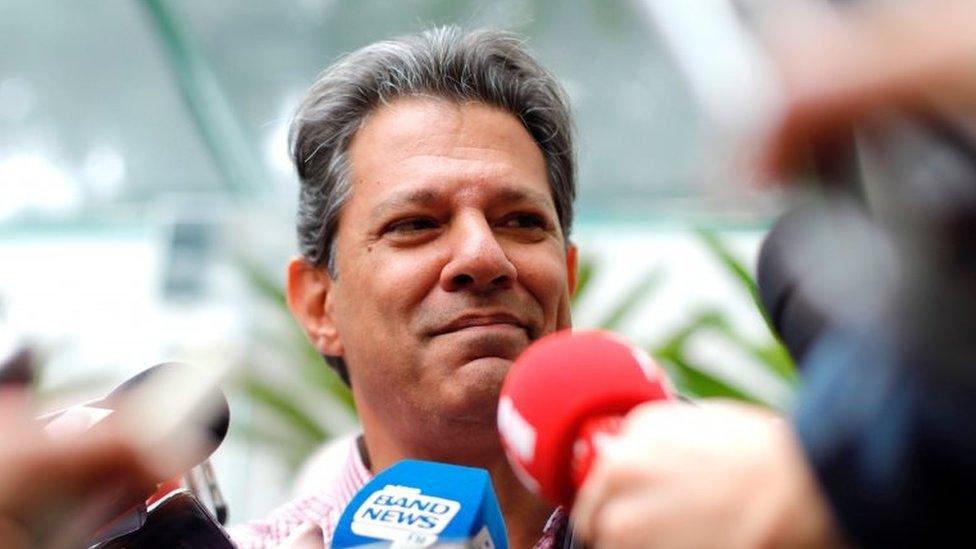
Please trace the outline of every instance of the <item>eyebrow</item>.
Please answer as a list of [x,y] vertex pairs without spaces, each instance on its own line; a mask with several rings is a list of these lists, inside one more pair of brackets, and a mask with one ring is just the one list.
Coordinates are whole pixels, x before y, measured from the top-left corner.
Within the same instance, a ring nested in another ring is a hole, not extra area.
[[[389,211],[414,206],[432,206],[442,199],[442,194],[436,191],[428,189],[404,191],[394,194],[375,206],[371,212],[373,217],[380,217]],[[530,202],[542,207],[552,204],[550,195],[532,190],[511,186],[504,186],[494,198],[493,202],[509,203],[520,202]]]

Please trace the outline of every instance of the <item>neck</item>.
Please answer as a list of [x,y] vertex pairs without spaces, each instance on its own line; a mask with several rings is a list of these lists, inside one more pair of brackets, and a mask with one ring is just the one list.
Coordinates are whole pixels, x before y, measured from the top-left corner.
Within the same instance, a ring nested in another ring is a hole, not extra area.
[[532,548],[539,539],[549,518],[554,510],[553,506],[542,500],[527,490],[515,476],[506,458],[502,455],[501,460],[494,468],[485,467],[491,475],[494,489],[504,516],[510,546],[514,548]]
[[[477,467],[487,470],[491,477],[494,490],[504,517],[510,546],[514,548],[530,548],[538,541],[554,508],[524,488],[512,470],[504,454],[497,431],[493,426],[485,428],[473,428],[433,441],[407,441],[390,437],[382,426],[372,422],[364,421],[364,436],[367,454],[366,461],[372,473],[375,474],[403,459],[417,459]],[[451,441],[450,445],[443,442]]]

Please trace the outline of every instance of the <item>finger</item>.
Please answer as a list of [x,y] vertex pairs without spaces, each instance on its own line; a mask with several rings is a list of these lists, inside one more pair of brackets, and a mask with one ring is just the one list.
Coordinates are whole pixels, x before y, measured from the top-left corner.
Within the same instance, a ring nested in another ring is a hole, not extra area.
[[81,504],[73,507],[62,517],[57,517],[56,526],[43,533],[49,536],[44,543],[45,549],[71,549],[78,546],[78,540],[90,539],[99,529],[133,508],[144,500],[143,498],[133,501],[132,490],[126,481],[117,480],[98,486],[97,490],[83,499]]
[[87,477],[92,480],[79,479],[82,484],[95,485],[100,479],[119,480],[133,490],[151,493],[157,481],[154,470],[149,467],[144,456],[131,445],[127,439],[114,432],[92,433],[75,441],[56,442],[51,465],[58,470],[75,477]]
[[144,465],[140,456],[122,440],[110,435],[92,433],[92,435],[69,441],[46,441],[23,452],[20,458],[20,472],[18,486],[13,487],[17,493],[24,509],[42,506],[45,500],[56,500],[64,502],[79,502],[104,490],[106,486],[125,486],[121,490],[126,501],[137,501],[139,497],[152,492],[155,482],[154,476]]
[[155,485],[152,475],[143,465],[139,456],[123,441],[109,435],[94,435],[70,441],[51,441],[45,438],[38,439],[40,443],[22,451],[16,460],[9,463],[17,472],[15,481],[4,486],[6,500],[3,505],[8,516],[29,528],[32,539],[54,542],[52,535],[73,540],[90,533],[101,524],[141,501],[152,491]]
[[632,492],[607,502],[599,511],[593,522],[594,526],[592,544],[595,549],[609,548],[616,549],[657,548],[669,546],[673,540],[667,539],[658,532],[657,503],[652,493],[646,492]]
[[[639,443],[651,444],[651,440],[641,435],[646,434],[652,435],[659,439],[661,434],[669,433],[675,430],[681,431],[685,429],[681,418],[689,412],[693,413],[700,407],[696,404],[680,401],[651,401],[636,407],[625,416],[617,440],[626,447]],[[622,450],[618,448],[617,453],[622,454]]]
[[33,546],[30,537],[26,529],[22,525],[11,518],[0,515],[0,546],[9,549],[28,549]]
[[27,389],[20,386],[0,385],[0,428],[5,429],[13,425],[24,425],[30,421],[29,416],[29,393]]
[[608,442],[597,457],[586,481],[578,493],[574,506],[574,514],[584,538],[592,533],[592,521],[602,504],[622,492],[633,489],[638,483],[642,486],[653,482],[655,471],[653,463],[653,437],[644,436],[650,431],[650,435],[681,427],[668,419],[673,412],[682,412],[692,405],[678,402],[651,402],[638,407],[625,417],[620,434]]
[[782,117],[775,123],[773,128],[760,145],[756,157],[757,171],[762,183],[773,183],[786,181],[801,170],[819,133],[817,129],[821,122],[803,111],[803,107],[794,105],[787,106]]
[[584,540],[592,539],[594,532],[594,521],[601,513],[601,507],[627,491],[633,490],[638,486],[649,489],[653,482],[653,465],[639,456],[644,453],[629,447],[626,440],[619,437],[608,442],[598,456],[586,480],[577,494],[573,509],[573,517],[577,531]]
[[600,508],[611,494],[608,493],[608,478],[611,473],[612,465],[607,463],[609,459],[607,455],[615,441],[610,441],[603,448],[601,452],[597,457],[590,471],[583,484],[578,491],[573,505],[572,514],[575,530],[584,541],[592,541],[594,534],[594,521],[599,512]]

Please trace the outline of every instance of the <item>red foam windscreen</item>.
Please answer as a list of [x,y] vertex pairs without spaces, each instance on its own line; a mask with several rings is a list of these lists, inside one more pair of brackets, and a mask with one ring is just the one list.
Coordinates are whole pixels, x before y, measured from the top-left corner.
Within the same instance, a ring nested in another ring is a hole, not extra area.
[[528,487],[552,501],[567,505],[571,503],[576,492],[571,465],[575,443],[583,422],[609,416],[622,416],[644,401],[673,399],[673,394],[662,371],[645,352],[607,332],[595,331],[563,331],[544,337],[525,350],[512,366],[503,385],[499,407],[499,428],[506,451],[516,472]]

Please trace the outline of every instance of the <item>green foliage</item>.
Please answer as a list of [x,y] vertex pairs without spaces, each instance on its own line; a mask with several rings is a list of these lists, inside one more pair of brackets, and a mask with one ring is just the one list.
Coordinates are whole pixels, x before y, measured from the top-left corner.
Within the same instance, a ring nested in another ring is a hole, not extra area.
[[312,415],[308,413],[295,403],[294,398],[286,390],[280,389],[255,377],[248,377],[244,383],[244,389],[247,395],[255,402],[263,405],[273,412],[283,421],[306,438],[313,440],[326,440],[331,434],[321,426]]
[[[694,315],[659,341],[648,344],[647,349],[666,370],[679,391],[684,395],[695,398],[727,398],[770,406],[775,404],[767,402],[748,388],[717,376],[712,368],[695,360],[691,353],[691,341],[705,335],[718,338],[729,344],[764,370],[791,387],[795,387],[797,376],[794,364],[788,353],[775,337],[771,327],[767,336],[756,342],[735,328],[723,313],[714,309],[708,309]],[[695,233],[711,256],[738,285],[745,296],[753,301],[757,315],[761,316],[769,329],[770,325],[761,304],[756,283],[748,269],[713,231],[698,228]],[[595,326],[610,330],[618,329],[629,314],[653,297],[663,278],[661,269],[654,269],[640,278],[635,284],[628,288]],[[591,260],[583,260],[580,265],[581,275],[585,275],[586,284],[579,287],[574,302],[578,302],[593,279],[599,275],[598,265]]]
[[659,360],[668,371],[669,376],[682,394],[699,398],[716,397],[731,398],[756,403],[758,399],[711,374],[688,356],[687,343],[692,337],[707,329],[715,329],[727,325],[725,318],[717,311],[708,310],[695,315],[687,324],[673,333],[651,351],[652,356]]
[[295,395],[313,393],[336,404],[351,416],[355,416],[355,410],[350,390],[311,344],[296,323],[289,316],[283,286],[251,262],[241,260],[239,265],[245,279],[263,304],[276,313],[276,322],[261,328],[255,336],[255,343],[271,351],[283,367],[272,380],[259,364],[247,364],[236,383],[244,396],[260,414],[266,415],[289,432],[288,444],[283,446],[279,429],[263,427],[259,417],[253,417],[243,423],[237,432],[251,437],[259,442],[276,447],[292,462],[297,463],[317,446],[332,437],[334,433],[322,423],[315,410],[301,402]]
[[773,327],[762,303],[757,284],[751,274],[718,237],[714,232],[700,227],[695,231],[703,243],[731,276],[740,283],[742,287],[748,294],[771,333],[775,333]]
[[720,238],[712,230],[698,229],[695,233],[712,256],[755,305],[756,314],[762,317],[769,331],[763,341],[757,342],[751,340],[735,328],[721,312],[710,310],[696,315],[663,341],[650,349],[651,354],[661,361],[682,393],[692,397],[702,398],[721,397],[768,405],[772,405],[744,387],[737,386],[712,374],[706,366],[697,363],[689,356],[688,343],[693,337],[705,333],[719,337],[752,359],[756,364],[794,389],[797,381],[796,369],[791,357],[774,335],[760,300],[757,285],[751,273]]
[[658,288],[663,276],[661,269],[656,269],[642,277],[626,291],[622,295],[597,324],[600,328],[612,331],[618,329],[626,318],[649,296]]
[[585,295],[590,283],[595,266],[592,260],[583,257],[579,262],[577,270],[577,285],[572,297],[572,303],[576,303],[582,295]]

